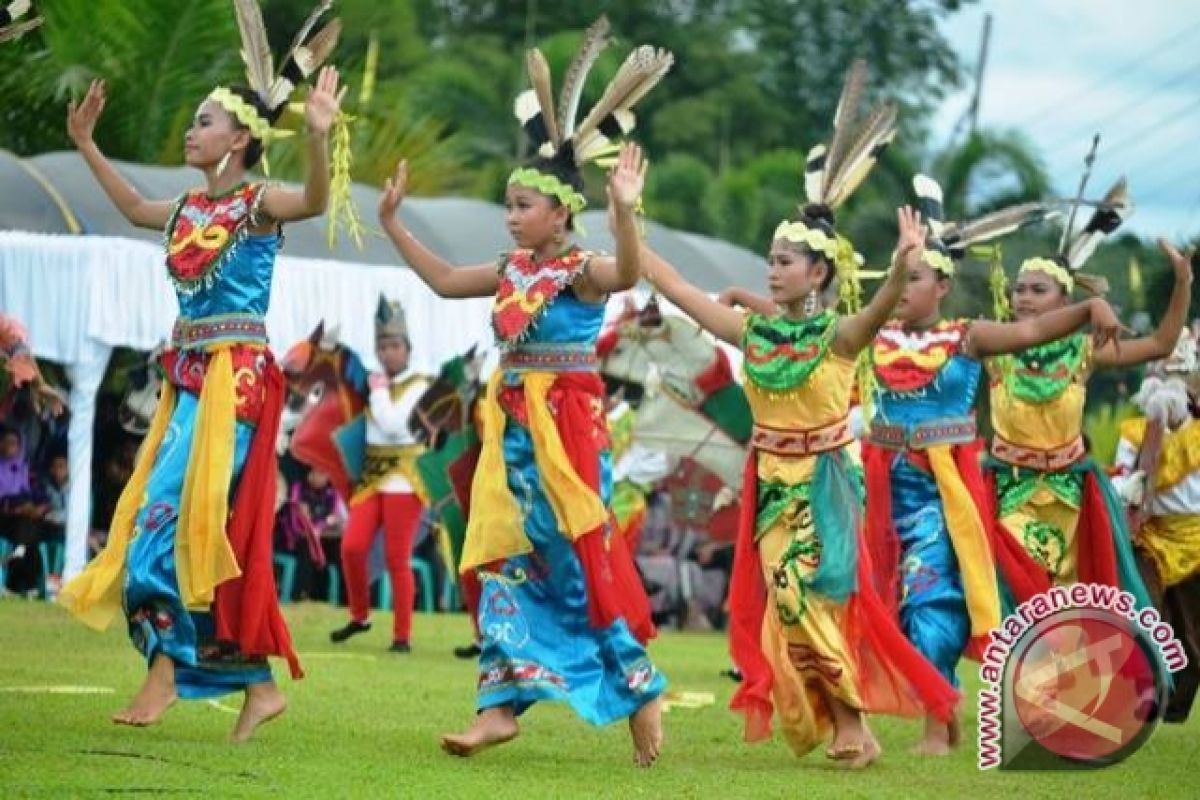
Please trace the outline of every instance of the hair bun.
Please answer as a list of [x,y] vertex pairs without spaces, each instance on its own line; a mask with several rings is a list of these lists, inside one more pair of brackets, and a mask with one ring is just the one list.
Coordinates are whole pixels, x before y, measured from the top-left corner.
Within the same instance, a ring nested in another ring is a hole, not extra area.
[[828,205],[812,203],[804,206],[801,210],[801,217],[803,222],[810,223],[814,223],[819,227],[827,228],[831,231],[833,230],[835,223],[833,211]]

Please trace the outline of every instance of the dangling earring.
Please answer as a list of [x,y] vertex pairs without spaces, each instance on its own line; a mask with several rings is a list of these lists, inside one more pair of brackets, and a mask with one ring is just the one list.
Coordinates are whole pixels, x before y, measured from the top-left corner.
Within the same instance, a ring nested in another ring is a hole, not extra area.
[[563,244],[565,236],[562,228],[556,228],[554,236],[554,243],[561,246]]
[[819,301],[819,292],[814,288],[806,295],[802,309],[803,315],[807,317],[815,315],[818,309]]
[[217,175],[219,176],[223,174],[227,167],[233,151],[228,151],[222,158],[217,167]]

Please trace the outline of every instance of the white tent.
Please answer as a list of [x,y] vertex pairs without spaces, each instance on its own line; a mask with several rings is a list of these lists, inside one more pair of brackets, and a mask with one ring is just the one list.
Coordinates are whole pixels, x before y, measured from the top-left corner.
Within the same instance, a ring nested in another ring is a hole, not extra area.
[[[96,395],[114,347],[150,350],[168,336],[177,310],[155,233],[135,230],[110,207],[76,153],[56,153],[20,160],[0,150],[0,309],[19,318],[28,328],[35,356],[64,364],[71,382],[70,484],[65,569],[66,577],[77,573],[85,563],[90,507],[92,447]],[[340,339],[361,354],[369,366],[373,363],[373,312],[380,292],[403,303],[414,339],[413,367],[426,372],[475,343],[492,346],[489,322],[490,299],[445,301],[435,296],[400,260],[387,242],[373,237],[362,252],[340,243],[330,258],[319,219],[288,227],[283,250],[276,263],[267,328],[277,354],[308,334],[319,320],[340,325]],[[454,263],[485,263],[507,246],[500,207],[482,201],[453,199],[410,199],[400,212],[417,235]],[[761,272],[760,259],[746,250],[693,234],[680,234],[652,224],[648,232],[649,243],[711,291]],[[148,196],[173,197],[196,184],[191,170],[119,164],[121,171]],[[589,234],[584,244],[599,250],[612,247],[601,211],[584,215]],[[354,194],[368,219],[373,215],[376,192],[357,186]]]

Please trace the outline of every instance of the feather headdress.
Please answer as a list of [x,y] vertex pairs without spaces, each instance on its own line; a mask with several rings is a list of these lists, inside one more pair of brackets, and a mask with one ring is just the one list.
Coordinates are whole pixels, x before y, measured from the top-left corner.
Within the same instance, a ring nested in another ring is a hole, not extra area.
[[280,69],[276,73],[258,0],[233,0],[242,45],[241,54],[245,65],[248,88],[255,94],[258,104],[251,103],[226,87],[215,88],[208,99],[215,101],[251,131],[253,137],[264,142],[271,136],[274,124],[282,114],[295,87],[313,74],[330,55],[340,34],[341,24],[336,18],[309,37],[319,19],[333,5],[333,0],[321,0],[309,15],[294,39]]
[[955,271],[954,263],[963,258],[971,247],[1011,234],[1022,228],[1045,221],[1060,214],[1047,203],[1031,202],[1018,204],[997,210],[968,221],[950,221],[946,219],[943,192],[937,181],[923,173],[913,176],[913,187],[918,199],[918,205],[929,227],[929,235],[924,260],[929,267],[951,277]]
[[[527,51],[526,60],[531,87],[516,98],[514,112],[539,155],[552,163],[565,175],[579,174],[584,164],[591,162],[603,164],[617,152],[617,140],[629,134],[637,122],[632,108],[667,74],[675,59],[670,52],[647,45],[638,46],[629,55],[598,101],[582,119],[577,121],[583,90],[590,70],[609,43],[609,22],[602,16],[586,31],[583,42],[567,71],[556,106],[553,97],[553,86],[549,67],[543,54],[536,48]],[[507,182],[529,187],[556,198],[574,213],[582,211],[587,201],[575,188],[550,172],[527,166],[514,170]]]
[[24,17],[29,14],[32,9],[32,0],[13,0],[0,8],[0,43],[6,42],[17,39],[42,24],[42,18],[35,16],[30,19],[19,21]]
[[833,261],[838,258],[839,244],[833,229],[832,212],[846,200],[863,181],[896,134],[897,108],[892,102],[880,104],[861,114],[867,87],[867,64],[857,59],[850,68],[834,115],[832,136],[828,143],[815,145],[807,154],[804,178],[805,196],[808,204],[828,210],[816,216],[802,213],[800,219],[793,221],[786,220],[777,227],[774,238],[805,245]]
[[[1125,178],[1118,179],[1099,201],[1085,201],[1084,194],[1094,161],[1099,139],[1097,134],[1085,159],[1085,167],[1075,199],[1070,202],[1070,210],[1057,253],[1053,258],[1037,257],[1028,259],[1021,265],[1021,271],[1040,271],[1052,276],[1069,294],[1077,285],[1094,294],[1104,294],[1108,289],[1107,281],[1102,277],[1082,272],[1083,267],[1101,243],[1133,213],[1134,208]],[[1079,231],[1074,231],[1074,221],[1079,208],[1085,204],[1094,208],[1092,215]]]

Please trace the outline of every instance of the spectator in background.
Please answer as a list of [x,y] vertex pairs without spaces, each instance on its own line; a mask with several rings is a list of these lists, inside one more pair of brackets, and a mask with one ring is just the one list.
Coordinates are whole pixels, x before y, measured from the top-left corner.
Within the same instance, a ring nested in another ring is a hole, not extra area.
[[112,444],[107,454],[101,460],[97,475],[93,498],[92,528],[89,534],[89,555],[94,555],[104,547],[113,515],[120,496],[133,471],[134,463],[140,441],[123,435]]
[[292,554],[297,558],[296,586],[296,599],[314,599],[326,596],[327,581],[323,580],[328,564],[338,565],[341,539],[348,517],[346,505],[334,489],[327,474],[316,468],[309,470],[303,479],[292,484],[287,501],[280,510],[277,519],[277,551]]
[[27,596],[37,590],[41,571],[40,555],[37,547],[39,522],[48,509],[36,503],[32,492],[23,438],[11,427],[0,427],[0,535],[14,546],[6,559],[5,588]]
[[687,558],[695,543],[695,535],[681,530],[673,524],[668,495],[658,491],[647,498],[648,507],[636,559],[637,566],[642,574],[656,620],[674,618],[679,626],[687,630],[712,630],[712,625],[696,595],[705,580],[699,564]]

